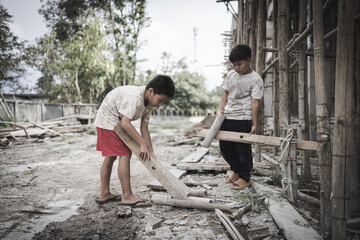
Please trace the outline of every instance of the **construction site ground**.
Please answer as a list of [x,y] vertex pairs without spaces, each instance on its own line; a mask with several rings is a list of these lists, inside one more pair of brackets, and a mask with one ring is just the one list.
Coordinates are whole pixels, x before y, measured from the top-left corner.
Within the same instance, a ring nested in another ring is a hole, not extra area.
[[[93,126],[87,132],[67,134],[62,137],[48,137],[37,142],[32,142],[11,146],[0,150],[0,179],[1,183],[0,194],[0,239],[7,239],[231,239],[231,237],[214,212],[205,210],[178,208],[170,206],[154,205],[148,208],[133,208],[131,217],[117,218],[118,203],[114,202],[98,205],[95,201],[100,191],[100,178],[99,173],[103,158],[99,152],[95,151],[96,143],[96,137]],[[180,161],[196,149],[196,143],[172,146],[167,144],[176,140],[185,138],[185,134],[193,127],[194,123],[186,121],[167,122],[159,121],[150,124],[150,130],[157,160],[170,169],[172,163]],[[208,191],[209,195],[225,201],[237,201],[241,203],[246,203],[258,197],[253,188],[243,191],[229,189],[231,185],[224,182],[226,172],[189,172],[180,180],[204,181],[219,184]],[[254,205],[252,210],[248,211],[245,218],[241,217],[231,220],[247,240],[247,230],[268,227],[270,239],[283,239],[283,233],[276,225],[267,209],[266,202]],[[151,199],[151,195],[156,193],[147,186],[154,178],[136,157],[132,155],[131,164],[131,185],[134,193],[144,199]],[[318,211],[304,204],[299,206],[301,214],[309,216],[308,220],[313,226],[318,231]],[[111,189],[113,193],[122,193],[116,170],[118,162],[114,163],[111,179]],[[221,157],[215,140],[210,150],[210,155]],[[261,182],[269,178],[254,176],[254,181]],[[154,220],[156,224],[151,225]]]

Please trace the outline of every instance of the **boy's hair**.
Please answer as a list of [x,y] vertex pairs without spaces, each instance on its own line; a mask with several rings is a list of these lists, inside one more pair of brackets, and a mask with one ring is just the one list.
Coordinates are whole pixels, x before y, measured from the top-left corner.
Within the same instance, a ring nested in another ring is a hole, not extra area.
[[237,45],[232,49],[230,54],[229,57],[230,62],[233,63],[237,61],[246,60],[250,58],[251,58],[251,48],[247,45]]
[[169,76],[163,75],[158,75],[152,79],[146,86],[146,90],[150,88],[153,88],[155,94],[162,94],[167,96],[172,99],[174,97],[175,91],[175,86],[173,81]]

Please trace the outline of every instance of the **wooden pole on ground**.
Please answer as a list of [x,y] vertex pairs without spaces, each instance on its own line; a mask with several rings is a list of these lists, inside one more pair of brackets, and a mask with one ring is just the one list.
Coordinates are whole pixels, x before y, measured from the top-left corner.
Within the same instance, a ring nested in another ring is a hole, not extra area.
[[335,90],[335,123],[334,128],[333,151],[332,192],[332,239],[346,239],[346,226],[350,213],[350,176],[353,163],[356,159],[355,150],[356,143],[354,114],[355,110],[355,83],[353,78],[354,40],[354,19],[355,13],[354,8],[355,2],[352,0],[339,0],[338,5],[338,31],[337,38],[336,61]]
[[223,211],[230,212],[232,211],[231,206],[228,204],[224,204],[210,203],[199,200],[195,200],[195,198],[181,199],[177,199],[171,198],[168,196],[161,194],[153,194],[151,200],[154,204],[164,205],[178,207],[189,208],[193,208],[209,210],[213,210],[217,208]]
[[[190,190],[185,184],[178,179],[172,174],[159,162],[155,158],[150,158],[150,160],[144,161],[140,160],[143,164],[149,171],[163,186],[168,192],[171,196],[177,199],[181,199],[186,200]],[[119,123],[115,126],[114,131],[129,148],[135,155],[139,159],[141,159],[140,155],[139,144],[135,141],[124,131]]]
[[[299,46],[298,65],[298,108],[299,124],[301,129],[299,139],[309,140],[309,134],[308,130],[309,126],[309,120],[307,116],[308,103],[307,98],[307,91],[306,62],[307,64],[306,57],[306,41],[302,41]],[[299,25],[300,32],[307,27],[306,13],[307,11],[307,0],[300,0],[299,7]],[[308,151],[303,151],[303,176],[307,181],[311,181],[310,157]]]
[[[288,70],[288,60],[286,48],[287,42],[287,24],[288,0],[278,0],[278,33],[279,65],[279,87],[280,91],[279,100],[279,113],[280,135],[281,137],[285,137],[290,122],[289,101],[289,93]],[[289,177],[286,170],[287,168],[285,159],[281,164],[282,174],[283,179]],[[285,149],[281,149],[282,152]]]
[[[257,26],[258,24],[257,39],[256,62],[256,71],[261,77],[264,67],[265,63],[264,42],[266,39],[266,0],[260,0],[259,2],[258,13],[258,19]],[[257,134],[261,135],[263,133],[264,123],[264,97],[260,100],[259,119],[259,125],[257,130]],[[255,159],[254,157],[255,162],[261,162],[261,148],[259,145],[255,145]]]
[[320,171],[320,180],[321,222],[321,232],[325,234],[330,234],[331,230],[331,202],[330,198],[331,190],[331,162],[332,156],[331,147],[330,126],[326,93],[326,82],[324,74],[324,53],[323,30],[323,10],[322,1],[313,1],[313,26],[314,48],[314,63],[315,77],[316,105],[317,127],[317,140],[322,143],[322,145],[318,155]]
[[219,130],[222,124],[226,117],[225,114],[221,113],[218,113],[216,117],[208,133],[208,134],[202,142],[201,145],[208,148],[211,144],[211,143]]

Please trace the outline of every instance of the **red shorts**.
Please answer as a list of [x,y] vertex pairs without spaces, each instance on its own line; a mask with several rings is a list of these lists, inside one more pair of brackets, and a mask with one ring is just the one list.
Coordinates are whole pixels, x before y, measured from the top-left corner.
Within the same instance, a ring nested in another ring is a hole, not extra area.
[[131,151],[125,144],[118,136],[114,131],[100,128],[97,127],[97,139],[96,150],[102,152],[102,156],[123,156],[130,155]]

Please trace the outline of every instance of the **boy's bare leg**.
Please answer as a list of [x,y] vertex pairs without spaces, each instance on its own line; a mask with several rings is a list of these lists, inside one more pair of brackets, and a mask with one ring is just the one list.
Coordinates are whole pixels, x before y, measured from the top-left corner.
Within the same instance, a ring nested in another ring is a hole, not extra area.
[[[126,203],[133,203],[140,200],[140,198],[139,198],[133,194],[131,187],[130,180],[130,161],[131,155],[126,155],[128,156],[122,156],[119,158],[118,175],[121,183],[122,189],[122,198],[121,202]],[[148,200],[147,202],[143,202],[136,204],[138,205],[149,204]]]
[[107,156],[105,158],[100,171],[101,189],[100,197],[100,201],[105,201],[115,196],[115,194],[111,193],[110,190],[110,180],[112,168],[113,164],[117,157],[115,156]]

